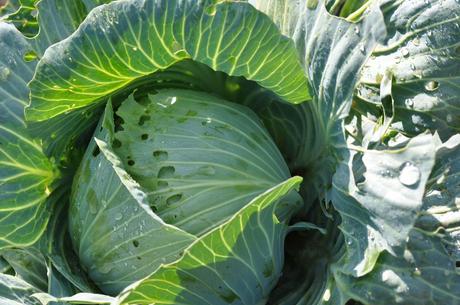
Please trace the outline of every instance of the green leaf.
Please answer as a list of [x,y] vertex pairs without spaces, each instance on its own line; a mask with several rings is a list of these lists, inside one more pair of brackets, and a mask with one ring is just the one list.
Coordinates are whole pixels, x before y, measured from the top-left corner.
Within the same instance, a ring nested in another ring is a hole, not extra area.
[[90,10],[86,8],[82,0],[42,0],[37,3],[38,17],[38,23],[40,31],[36,37],[35,36],[32,42],[35,50],[39,55],[41,57],[49,46],[66,38],[72,34],[77,28],[89,12]]
[[35,36],[38,32],[38,27],[37,16],[38,12],[36,8],[36,4],[37,0],[19,0],[14,2],[16,3],[12,3],[12,7],[18,8],[15,11],[5,16],[2,21],[6,21],[11,23],[15,25],[17,29],[27,37],[31,37]]
[[2,51],[2,56],[0,56],[0,125],[9,124],[18,127],[24,127],[24,108],[28,102],[29,98],[29,90],[26,84],[31,80],[36,64],[35,62],[25,62],[23,58],[32,48],[20,32],[11,25],[0,22],[0,48]]
[[[80,264],[79,259],[74,251],[68,228],[69,223],[68,218],[68,213],[69,203],[68,205],[69,190],[66,186],[55,191],[54,197],[56,201],[53,207],[52,214],[45,233],[39,241],[33,246],[40,250],[42,254],[46,257],[49,270],[49,279],[48,292],[57,297],[61,297],[71,295],[79,291],[92,292],[96,290],[93,283],[88,279],[86,274]],[[70,293],[64,294],[65,291],[71,291]]]
[[301,177],[294,177],[278,185],[252,200],[248,205],[233,216],[229,221],[195,241],[185,252],[183,257],[176,262],[164,265],[147,278],[128,288],[121,295],[119,304],[210,304],[214,305],[225,304],[264,304],[271,290],[279,278],[283,262],[283,251],[284,239],[288,228],[284,223],[280,223],[274,216],[276,206],[280,199],[299,185],[301,181]]
[[401,255],[408,235],[415,223],[418,213],[421,209],[424,189],[435,160],[436,138],[428,134],[424,134],[396,146],[369,150],[362,153],[351,152],[348,157],[338,169],[334,177],[333,188],[330,195],[334,206],[338,211],[342,219],[341,229],[345,235],[347,246],[347,258],[341,267],[343,272],[359,277],[371,271],[380,253],[385,250],[394,255]]
[[379,86],[386,71],[390,71],[394,77],[392,89],[392,96],[395,102],[395,117],[392,124],[392,128],[411,136],[421,133],[426,130],[437,131],[443,140],[460,131],[460,112],[457,101],[460,91],[460,4],[454,0],[428,0],[416,5],[411,1],[405,1],[398,4],[393,1],[388,1],[385,14],[389,35],[386,43],[374,50],[373,55],[367,62],[362,74],[357,92],[358,108],[364,113],[366,107],[371,106],[375,107],[380,105],[380,95]]
[[[167,224],[160,218],[152,212],[146,201],[146,196],[135,181],[124,170],[121,162],[104,141],[98,140],[97,147],[95,141],[91,141],[76,177],[70,209],[70,230],[78,257],[87,270],[89,275],[96,285],[105,292],[111,294],[116,294],[128,285],[150,274],[162,263],[176,260],[182,250],[195,240],[194,236]],[[107,130],[103,129],[103,133],[96,135],[101,139],[108,140]],[[109,104],[106,116],[110,116],[111,108]]]
[[331,6],[329,10],[334,15],[342,17],[347,18],[347,20],[359,20],[359,18],[363,12],[368,6],[372,0],[335,0]]
[[418,215],[416,224],[410,232],[403,255],[393,256],[388,253],[383,253],[378,259],[372,272],[362,277],[357,278],[342,273],[340,262],[334,267],[334,274],[337,284],[340,288],[341,298],[345,301],[350,298],[357,300],[365,304],[381,305],[392,304],[431,305],[444,304],[451,305],[460,303],[460,275],[458,271],[458,263],[460,259],[460,248],[458,243],[460,216],[460,211],[458,206],[460,162],[460,136],[456,135],[438,147],[436,154],[436,164],[430,176],[423,200],[423,206]]
[[131,0],[111,3],[94,9],[82,25],[70,38],[55,45],[48,50],[38,66],[36,74],[30,85],[31,91],[31,104],[26,113],[29,120],[38,121],[45,120],[65,112],[95,103],[132,82],[164,69],[181,60],[190,58],[208,65],[215,70],[223,71],[231,75],[242,75],[273,91],[286,100],[296,103],[309,99],[305,78],[301,70],[291,41],[282,36],[268,18],[246,3],[234,2],[224,2],[210,6],[208,1],[197,3],[185,0],[163,1],[141,1]]
[[298,154],[293,156],[295,167],[291,169],[305,177],[302,193],[311,197],[310,203],[319,197],[323,198],[332,181],[332,176],[338,163],[340,152],[345,146],[342,124],[350,109],[355,85],[358,79],[360,70],[376,45],[386,37],[386,28],[380,7],[376,4],[372,5],[363,15],[359,22],[353,23],[332,15],[328,11],[323,1],[312,1],[276,0],[274,1],[256,1],[256,7],[271,17],[282,33],[293,39],[309,82],[313,99],[310,105],[303,105],[301,109],[279,112],[272,115],[274,122],[281,121],[281,129],[287,130],[282,138],[292,137],[293,125],[298,130],[303,126],[306,131],[299,131],[304,135],[300,142],[290,146],[297,148]]
[[0,20],[2,20],[6,18],[9,15],[17,11],[18,10],[20,5],[19,0],[4,0],[0,1]]
[[24,281],[16,277],[9,275],[4,274],[0,274],[0,303],[7,305],[39,305],[40,303],[35,299],[31,295],[40,291]]
[[271,17],[285,35],[293,38],[309,81],[318,108],[323,115],[329,131],[331,126],[336,125],[338,120],[345,117],[348,113],[354,88],[359,76],[359,72],[378,42],[383,41],[386,35],[386,28],[380,7],[376,4],[369,8],[359,22],[351,23],[330,14],[327,10],[323,1],[313,0],[308,1],[282,0],[269,1],[256,1],[256,7]]
[[2,257],[0,257],[0,273],[7,274],[14,274],[14,271],[8,262]]
[[52,184],[57,176],[54,166],[45,156],[40,145],[36,142],[30,140],[26,134],[14,130],[6,125],[0,125],[0,241],[0,248],[26,246],[35,242],[45,230],[49,215],[46,203],[48,197],[53,188]]
[[14,270],[16,275],[17,276],[38,289],[46,291],[48,287],[47,271],[47,267],[46,262],[44,257],[38,250],[31,248],[25,249],[8,249],[2,251],[2,255],[6,261],[8,261]]

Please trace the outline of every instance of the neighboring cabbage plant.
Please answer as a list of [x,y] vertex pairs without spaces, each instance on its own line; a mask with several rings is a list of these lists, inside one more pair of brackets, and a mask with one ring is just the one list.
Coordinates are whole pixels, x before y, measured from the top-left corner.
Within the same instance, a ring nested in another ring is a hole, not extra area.
[[0,0],[0,303],[33,305],[46,304],[314,305],[460,304],[460,174],[460,108],[460,3],[456,0],[274,0],[270,1],[198,0]]

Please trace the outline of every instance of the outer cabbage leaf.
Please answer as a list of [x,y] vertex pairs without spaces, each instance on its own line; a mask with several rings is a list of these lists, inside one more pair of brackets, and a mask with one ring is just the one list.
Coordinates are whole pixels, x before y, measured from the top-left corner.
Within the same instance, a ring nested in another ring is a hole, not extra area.
[[207,304],[211,305],[230,304],[265,304],[269,294],[280,276],[283,263],[283,255],[284,241],[288,228],[284,223],[281,223],[273,216],[279,199],[298,186],[301,181],[301,177],[294,177],[265,192],[254,199],[244,208],[234,215],[229,221],[195,241],[185,252],[182,258],[176,262],[162,266],[147,278],[126,289],[121,295],[119,304]]
[[0,301],[2,304],[15,305],[39,305],[40,303],[35,299],[31,295],[40,291],[24,281],[16,277],[9,275],[4,274],[0,274]]
[[402,255],[408,234],[414,226],[418,213],[421,209],[425,186],[434,164],[436,147],[436,143],[432,135],[423,134],[397,146],[366,150],[362,154],[352,151],[335,173],[331,200],[341,216],[342,221],[340,227],[345,236],[347,251],[346,258],[341,261],[341,271],[348,274],[359,277],[371,272],[380,253],[385,250],[394,255]]
[[37,12],[36,5],[37,0],[14,0],[12,1],[7,1],[7,4],[5,8],[7,11],[0,19],[2,21],[6,21],[15,25],[16,28],[27,37],[31,37],[35,36],[38,32]]
[[0,125],[0,241],[0,248],[26,246],[36,242],[45,229],[49,216],[49,212],[46,203],[48,196],[53,188],[52,184],[57,176],[55,169],[51,162],[47,159],[38,143],[30,140],[26,134],[14,130],[6,125]]
[[29,99],[29,90],[26,85],[32,78],[36,63],[32,62],[25,62],[23,58],[32,48],[24,37],[11,25],[0,22],[0,48],[2,51],[2,55],[0,58],[0,125],[8,124],[19,127],[24,127],[24,108],[27,104]]
[[341,261],[333,267],[335,279],[340,290],[335,292],[330,304],[344,304],[349,297],[367,304],[421,304],[426,305],[449,304],[458,304],[460,300],[460,275],[458,271],[458,267],[460,248],[458,241],[459,231],[458,224],[460,220],[459,204],[460,142],[460,136],[457,135],[438,147],[436,154],[436,164],[430,176],[423,200],[423,207],[417,215],[417,222],[410,232],[403,255],[395,256],[385,253],[379,257],[372,272],[362,277],[356,278],[342,272]]
[[[278,129],[286,130],[283,137],[289,143],[286,147],[295,147],[298,153],[293,157],[295,165],[292,169],[305,177],[302,193],[313,202],[318,196],[324,198],[327,190],[331,184],[333,174],[338,162],[338,151],[345,146],[343,134],[342,119],[347,116],[352,102],[353,89],[357,81],[360,70],[376,45],[386,37],[385,24],[379,5],[373,5],[357,23],[348,22],[329,13],[323,1],[276,1],[255,1],[256,7],[270,16],[283,33],[294,40],[314,97],[310,105],[303,105],[301,109],[283,110],[271,115],[271,121],[280,122]],[[293,125],[303,136],[300,142],[290,141]],[[272,106],[276,109],[282,107]]]
[[35,37],[31,41],[34,46],[34,50],[39,57],[41,57],[49,46],[66,38],[75,31],[80,24],[89,12],[90,10],[86,8],[82,0],[40,0],[36,5],[38,13],[37,21],[38,20],[39,31]]
[[38,289],[46,291],[48,286],[47,275],[47,268],[46,261],[43,255],[37,249],[31,248],[25,249],[9,249],[2,251],[2,255],[7,262],[11,265],[15,272],[16,276]]
[[280,35],[269,19],[246,3],[235,2],[223,2],[215,4],[209,1],[199,2],[182,0],[166,1],[153,1],[134,0],[115,2],[94,9],[71,38],[55,45],[49,49],[39,64],[36,74],[30,85],[31,91],[31,104],[26,113],[29,120],[40,121],[96,102],[111,93],[124,87],[134,81],[166,68],[179,61],[190,58],[208,65],[215,70],[223,71],[231,75],[242,75],[270,89],[288,101],[299,103],[309,98],[304,76],[301,72],[295,51],[290,41]]
[[443,140],[460,131],[460,112],[457,101],[460,93],[459,87],[460,83],[460,4],[454,0],[429,0],[425,1],[405,1],[401,2],[387,1],[385,16],[389,34],[386,42],[374,50],[373,55],[367,63],[361,74],[360,83],[357,90],[357,107],[365,115],[369,107],[380,107],[380,85],[384,75],[388,70],[393,75],[392,94],[395,105],[395,112],[391,127],[408,135],[413,136],[426,130],[437,131]]

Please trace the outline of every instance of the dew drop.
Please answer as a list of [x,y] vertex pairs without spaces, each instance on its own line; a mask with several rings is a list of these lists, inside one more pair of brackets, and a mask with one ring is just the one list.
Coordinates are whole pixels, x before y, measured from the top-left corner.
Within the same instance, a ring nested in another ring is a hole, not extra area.
[[428,91],[434,91],[438,89],[439,85],[439,83],[435,81],[428,81],[425,85],[425,89]]
[[409,55],[409,51],[406,47],[402,47],[404,48],[401,48],[401,53],[404,57],[408,57]]
[[139,49],[137,47],[133,47],[132,49],[133,51],[137,51]]
[[216,13],[216,7],[215,5],[212,5],[208,6],[205,10],[206,14],[211,15],[209,16],[214,16]]
[[10,69],[6,67],[2,67],[1,69],[0,67],[0,80],[6,80],[10,74],[11,73]]
[[359,27],[355,27],[354,31],[355,33],[355,34],[359,35],[360,31]]
[[399,180],[403,185],[408,186],[412,186],[416,184],[420,181],[421,174],[419,168],[416,166],[411,162],[405,162],[400,166]]
[[206,120],[202,122],[203,127],[204,126],[208,124],[212,123],[212,119],[209,117],[207,118],[206,119]]
[[446,117],[446,121],[449,123],[452,123],[453,121],[453,116],[450,114],[449,113]]
[[214,167],[212,166],[203,166],[199,168],[198,173],[204,175],[211,176],[215,174],[216,172]]
[[170,104],[173,105],[176,103],[177,99],[177,97],[173,97],[171,98],[170,99]]
[[411,99],[407,99],[405,100],[405,104],[408,108],[412,108],[414,104],[413,100]]
[[359,48],[359,50],[363,53],[365,53],[365,48],[364,44],[361,44]]
[[99,270],[101,273],[106,274],[110,272],[113,268],[114,264],[111,262],[103,264]]
[[331,297],[331,293],[330,289],[326,289],[324,292],[323,296],[323,300],[326,302],[328,302],[329,301]]
[[116,213],[118,214],[115,214],[114,219],[117,220],[121,220],[123,217],[124,216],[120,213]]
[[411,62],[410,67],[412,70],[416,70],[416,68],[414,64],[412,63]]

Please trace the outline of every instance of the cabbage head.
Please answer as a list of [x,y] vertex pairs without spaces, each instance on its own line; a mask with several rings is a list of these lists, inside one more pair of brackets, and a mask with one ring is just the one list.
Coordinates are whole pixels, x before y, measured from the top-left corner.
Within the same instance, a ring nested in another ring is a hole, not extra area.
[[460,305],[460,63],[460,0],[0,0],[0,303],[11,305],[69,304],[154,305]]

